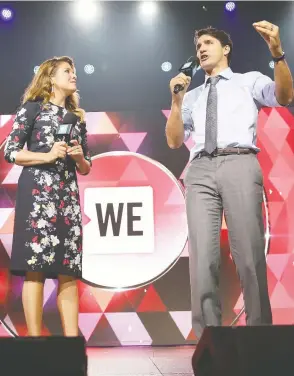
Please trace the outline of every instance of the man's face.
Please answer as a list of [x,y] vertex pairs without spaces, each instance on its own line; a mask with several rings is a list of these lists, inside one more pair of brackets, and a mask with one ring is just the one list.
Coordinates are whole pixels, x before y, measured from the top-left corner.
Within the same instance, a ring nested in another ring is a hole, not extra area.
[[202,35],[197,41],[196,48],[196,52],[201,66],[203,70],[208,71],[213,69],[224,59],[226,59],[225,52],[228,53],[227,47],[222,47],[222,46],[219,40],[209,35]]

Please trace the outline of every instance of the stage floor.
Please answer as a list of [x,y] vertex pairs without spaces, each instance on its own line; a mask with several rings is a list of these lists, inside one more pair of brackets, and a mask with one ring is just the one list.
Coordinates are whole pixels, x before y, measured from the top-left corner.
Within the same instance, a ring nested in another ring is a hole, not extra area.
[[191,360],[195,347],[189,346],[182,346],[178,347],[133,347],[111,348],[87,348],[88,362],[88,376],[172,376],[193,376]]

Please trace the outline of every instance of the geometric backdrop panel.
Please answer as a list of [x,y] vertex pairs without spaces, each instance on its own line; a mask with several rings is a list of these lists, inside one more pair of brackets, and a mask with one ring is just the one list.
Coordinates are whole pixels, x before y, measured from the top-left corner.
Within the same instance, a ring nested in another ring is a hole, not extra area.
[[[148,284],[127,290],[101,288],[84,282],[79,282],[80,308],[79,323],[80,333],[84,335],[89,346],[101,345],[114,346],[189,344],[195,340],[191,324],[188,245],[186,244],[181,255],[171,268],[159,278]],[[294,144],[294,117],[287,108],[263,108],[259,114],[258,131],[259,160],[263,171],[265,196],[264,202],[265,224],[267,231],[267,257],[269,289],[273,313],[274,324],[292,324],[294,320]],[[87,113],[88,142],[93,157],[110,152],[131,152],[150,158],[165,167],[178,181],[183,188],[183,174],[187,165],[192,142],[188,140],[180,149],[172,150],[167,146],[165,136],[165,124],[170,110],[151,110],[120,112]],[[3,157],[3,146],[12,126],[14,116],[1,114],[0,120],[0,317],[14,331],[20,335],[27,335],[21,300],[22,278],[10,276],[9,271],[16,191],[18,178],[21,172],[21,167],[7,164]],[[229,326],[243,307],[243,300],[234,265],[231,258],[226,224],[223,219],[221,239],[222,264],[221,269],[221,294],[224,310],[223,322]],[[61,334],[61,327],[56,304],[57,282],[47,280],[45,285],[44,298],[44,334]],[[171,192],[169,196],[169,204],[177,204],[178,196]],[[131,176],[137,172],[131,166],[123,176]],[[237,325],[245,325],[244,313],[238,320]],[[0,325],[0,336],[8,335]],[[171,221],[176,212],[175,208],[170,217]],[[176,230],[171,236],[177,236]]]

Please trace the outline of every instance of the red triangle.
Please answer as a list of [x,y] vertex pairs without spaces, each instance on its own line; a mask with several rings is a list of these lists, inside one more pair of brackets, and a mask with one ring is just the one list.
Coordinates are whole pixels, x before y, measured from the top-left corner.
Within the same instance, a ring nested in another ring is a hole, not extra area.
[[19,324],[13,322],[14,326],[14,327],[16,331],[19,336],[28,336],[28,331],[27,327],[25,323],[21,323]]
[[41,336],[51,336],[52,334],[49,329],[45,326],[43,325],[42,329],[42,333]]
[[134,312],[134,308],[131,305],[125,293],[123,292],[117,292],[112,298],[109,303],[104,312]]
[[264,126],[266,122],[271,111],[271,108],[263,108],[259,111],[258,120],[258,129],[262,129]]
[[294,153],[294,129],[291,129],[286,139],[289,146],[290,146],[292,153]]
[[284,204],[284,202],[268,202],[269,212],[269,217],[272,228],[276,223],[279,218],[283,208]]
[[[264,130],[259,132],[257,140],[257,147],[261,148],[261,153],[259,153],[258,158],[258,159],[263,167],[264,165],[268,170],[270,165],[271,166],[272,166],[276,159],[279,153],[275,144],[269,137],[268,133]],[[269,163],[269,166],[266,164]],[[264,157],[267,156],[267,158]]]
[[271,295],[275,289],[278,282],[278,280],[274,273],[273,272],[268,266],[267,269],[267,276],[268,290],[270,297]]
[[162,312],[166,312],[167,310],[166,306],[163,303],[160,297],[153,286],[152,284],[148,289],[142,301],[137,310],[137,312],[148,312],[153,311]]
[[283,120],[287,123],[289,127],[293,129],[294,127],[294,117],[290,110],[288,108],[280,107],[279,107],[275,110],[282,116]]
[[10,288],[10,280],[8,272],[8,270],[3,268],[4,269],[0,269],[0,302],[1,306],[5,304]]
[[127,296],[128,300],[135,310],[139,306],[143,299],[145,295],[145,291],[146,289],[144,287],[142,288],[126,291],[125,294]]
[[79,280],[78,279],[78,283],[77,284],[79,296],[81,296],[87,288],[88,286],[83,282]]
[[[17,331],[20,336],[30,336],[28,335],[28,331],[26,327],[26,326],[20,326]],[[42,337],[51,336],[52,334],[48,328],[44,325],[42,325],[41,334]]]
[[82,294],[79,301],[79,312],[82,313],[101,313],[102,311],[95,298],[92,294],[89,288],[86,288]]
[[193,330],[192,328],[187,338],[185,339],[189,341],[193,341],[197,340],[197,338]]
[[288,210],[287,205],[284,205],[279,215],[279,220],[278,220],[273,224],[271,224],[271,228],[270,230],[271,236],[270,240],[272,248],[272,242],[276,240],[278,237],[278,239],[281,243],[280,249],[284,249],[284,252],[278,252],[281,253],[287,253],[287,247],[283,248],[284,244],[282,244],[283,242],[282,243],[283,238],[286,238],[288,242],[288,234],[289,228],[288,230],[289,223],[288,225],[288,220],[284,220],[288,217]]

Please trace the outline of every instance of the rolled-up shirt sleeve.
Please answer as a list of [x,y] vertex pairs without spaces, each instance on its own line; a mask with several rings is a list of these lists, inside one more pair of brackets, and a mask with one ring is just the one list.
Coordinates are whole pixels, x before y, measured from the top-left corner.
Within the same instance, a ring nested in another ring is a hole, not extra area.
[[187,95],[185,95],[182,106],[182,112],[181,110],[183,125],[184,123],[184,141],[186,141],[188,140],[190,136],[192,131],[194,131],[194,127],[192,115],[192,112],[189,106],[188,99]]
[[254,72],[255,74],[255,80],[253,86],[253,98],[259,102],[262,106],[269,107],[285,107],[282,105],[277,101],[275,92],[276,86],[275,82],[269,77],[260,73],[261,72]]

